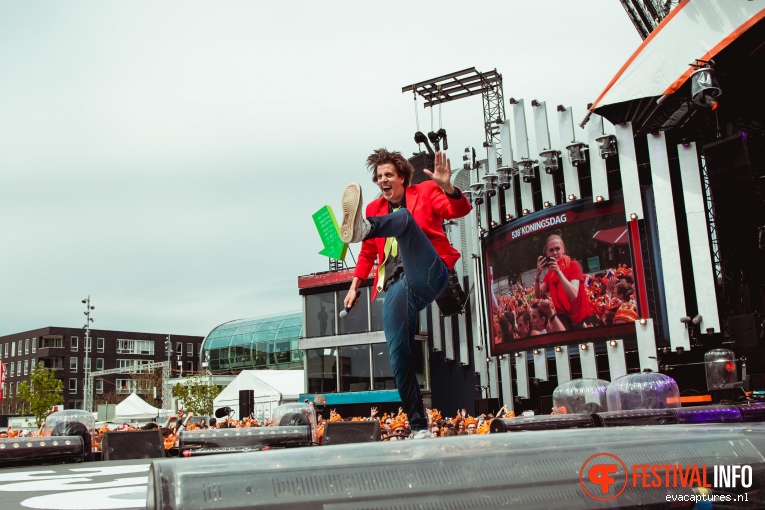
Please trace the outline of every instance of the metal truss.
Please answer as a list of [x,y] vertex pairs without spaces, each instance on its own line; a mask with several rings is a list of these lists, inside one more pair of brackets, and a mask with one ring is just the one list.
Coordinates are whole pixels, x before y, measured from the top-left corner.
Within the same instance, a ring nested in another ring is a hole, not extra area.
[[138,366],[126,368],[117,368],[91,372],[86,379],[85,386],[90,388],[90,407],[84,407],[89,410],[92,409],[93,401],[93,382],[94,378],[113,374],[133,374],[147,372],[154,370],[158,368],[162,368],[162,397],[163,405],[168,405],[172,398],[172,389],[170,385],[171,369],[169,360],[161,362],[154,362]]
[[725,280],[724,269],[722,259],[720,254],[717,233],[715,207],[706,164],[705,157],[701,154],[700,161],[702,184],[704,195],[704,200],[707,217],[707,222],[714,273],[717,285],[725,287]]
[[343,260],[329,258],[329,270],[330,272],[341,271],[345,269],[345,264]]
[[501,159],[500,129],[500,125],[505,119],[505,113],[503,95],[502,76],[495,71],[487,73],[482,73],[482,94],[484,115],[485,143],[497,148],[497,158]]
[[648,310],[644,312],[651,317],[660,317],[661,313],[657,299],[657,292],[656,285],[657,281],[653,273],[653,264],[651,260],[652,252],[648,230],[644,221],[638,223],[639,240],[643,261],[644,278],[646,286],[648,306]]
[[499,123],[505,120],[505,114],[503,98],[502,76],[495,70],[487,72],[480,72],[473,68],[468,68],[460,71],[403,87],[401,92],[411,92],[424,98],[424,107],[429,107],[475,95],[482,94],[483,100],[485,136],[485,143],[494,146],[497,150],[497,158],[501,157],[500,148]]
[[669,13],[679,2],[679,0],[620,0],[621,3],[639,34],[644,41],[648,36]]

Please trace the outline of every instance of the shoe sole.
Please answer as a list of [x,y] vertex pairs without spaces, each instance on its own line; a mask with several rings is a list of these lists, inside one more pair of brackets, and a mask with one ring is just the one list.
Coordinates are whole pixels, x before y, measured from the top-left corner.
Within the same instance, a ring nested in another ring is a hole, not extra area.
[[343,218],[340,235],[342,241],[347,244],[352,243],[355,232],[358,227],[357,218],[362,201],[361,196],[361,187],[357,184],[351,184],[343,191],[342,202]]

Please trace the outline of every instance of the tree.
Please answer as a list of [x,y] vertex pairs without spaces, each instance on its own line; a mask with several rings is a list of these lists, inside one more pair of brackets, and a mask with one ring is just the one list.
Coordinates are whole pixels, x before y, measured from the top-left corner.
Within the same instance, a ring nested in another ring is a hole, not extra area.
[[188,378],[185,384],[176,384],[173,390],[173,395],[182,401],[187,411],[191,411],[196,415],[212,415],[214,406],[213,401],[221,391],[221,387],[212,384],[210,376],[200,375]]
[[121,403],[128,395],[123,394],[119,394],[115,391],[111,391],[98,395],[94,395],[94,402],[96,405],[109,404],[113,404],[115,405]]
[[18,389],[18,396],[23,400],[30,404],[30,409],[35,418],[36,424],[39,428],[50,412],[52,406],[63,402],[63,382],[55,377],[55,369],[49,369],[44,367],[41,362],[32,368],[29,380],[29,385],[26,381],[20,383]]
[[157,398],[161,399],[162,395],[163,380],[162,373],[162,369],[161,368],[133,374],[132,373],[131,378],[136,381],[137,392],[141,398],[153,406],[160,407],[154,397],[154,389],[156,389]]

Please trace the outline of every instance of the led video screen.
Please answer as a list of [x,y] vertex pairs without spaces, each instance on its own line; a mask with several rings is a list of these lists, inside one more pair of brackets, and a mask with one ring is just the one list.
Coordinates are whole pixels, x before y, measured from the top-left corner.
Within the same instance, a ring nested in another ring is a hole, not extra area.
[[582,200],[539,212],[495,230],[485,241],[486,270],[491,339],[494,354],[510,353],[522,349],[571,343],[634,333],[634,323],[638,318],[636,288],[631,259],[631,245],[621,200],[598,204]]

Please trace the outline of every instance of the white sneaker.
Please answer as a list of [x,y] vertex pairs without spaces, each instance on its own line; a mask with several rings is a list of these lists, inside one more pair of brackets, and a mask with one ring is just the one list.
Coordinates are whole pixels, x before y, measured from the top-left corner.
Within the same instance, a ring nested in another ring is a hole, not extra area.
[[371,228],[369,221],[363,217],[362,208],[362,191],[359,183],[352,183],[347,186],[342,195],[342,202],[343,218],[340,231],[340,236],[342,241],[347,244],[361,242],[369,232]]
[[409,439],[422,439],[433,438],[433,435],[426,429],[422,429],[424,430],[414,431],[409,435]]

